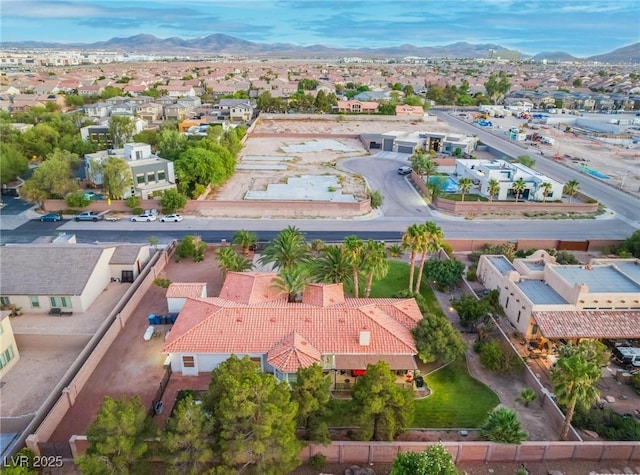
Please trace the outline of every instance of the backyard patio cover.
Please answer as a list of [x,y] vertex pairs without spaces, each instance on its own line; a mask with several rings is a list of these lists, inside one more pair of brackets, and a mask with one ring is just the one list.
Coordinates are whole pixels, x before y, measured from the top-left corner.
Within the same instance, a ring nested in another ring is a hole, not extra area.
[[586,338],[633,339],[640,338],[640,312],[634,311],[541,311],[531,313],[534,319],[544,337],[568,339],[575,338]]
[[375,364],[379,361],[386,361],[389,365],[391,370],[413,370],[417,368],[414,357],[410,355],[336,355],[335,359],[336,369],[344,370],[359,369],[365,370],[368,364]]

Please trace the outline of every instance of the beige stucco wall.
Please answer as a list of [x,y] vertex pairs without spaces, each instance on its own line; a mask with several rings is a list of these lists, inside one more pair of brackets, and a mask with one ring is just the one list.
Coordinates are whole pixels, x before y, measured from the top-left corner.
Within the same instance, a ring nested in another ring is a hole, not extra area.
[[111,280],[111,272],[109,262],[115,250],[115,247],[105,249],[98,260],[86,284],[80,297],[81,304],[81,309],[73,309],[82,312],[86,311],[102,292],[109,284]]
[[18,349],[13,332],[9,315],[9,312],[2,312],[0,319],[0,354],[1,354],[11,347],[13,350],[13,357],[0,371],[0,379],[16,364],[20,357]]

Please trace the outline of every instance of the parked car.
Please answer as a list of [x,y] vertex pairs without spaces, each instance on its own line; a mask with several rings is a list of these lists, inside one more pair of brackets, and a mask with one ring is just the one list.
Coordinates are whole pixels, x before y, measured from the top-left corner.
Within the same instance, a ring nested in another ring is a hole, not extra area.
[[412,169],[411,167],[407,166],[403,166],[397,169],[397,173],[400,175],[407,175],[411,173]]
[[612,352],[612,358],[615,363],[623,367],[628,370],[640,368],[640,348],[630,347],[615,347]]
[[115,222],[119,220],[120,220],[120,216],[113,214],[106,214],[104,217],[105,222],[106,221]]
[[38,219],[42,222],[54,222],[61,221],[63,218],[61,214],[55,213],[49,213],[47,214],[42,216]]
[[92,211],[85,211],[75,216],[75,218],[74,218],[76,222],[83,221],[94,221],[103,220],[104,216],[107,212],[103,212],[99,213]]
[[155,221],[157,219],[157,215],[149,214],[145,212],[139,215],[131,217],[131,221],[138,222],[138,221],[147,222]]
[[179,222],[183,220],[182,216],[178,214],[171,214],[163,216],[160,219],[161,222]]

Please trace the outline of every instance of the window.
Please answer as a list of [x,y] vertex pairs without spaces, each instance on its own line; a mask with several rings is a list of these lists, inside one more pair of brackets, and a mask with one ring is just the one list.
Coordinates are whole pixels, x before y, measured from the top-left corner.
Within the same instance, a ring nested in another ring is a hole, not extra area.
[[39,301],[39,297],[37,296],[32,296],[30,297],[31,307],[35,308],[39,308],[40,306]]
[[136,180],[137,184],[145,184],[145,178],[144,173],[141,173],[136,175]]
[[135,159],[137,160],[141,160],[143,157],[143,152],[141,151],[135,151]]
[[521,315],[521,311],[519,309],[517,317],[517,323],[519,323]]
[[70,308],[72,307],[72,303],[70,298],[68,297],[50,297],[50,299],[51,307],[55,307],[59,308],[61,307],[66,308]]
[[147,183],[151,183],[156,181],[155,172],[148,172],[147,175]]
[[165,181],[166,179],[166,174],[164,170],[159,170],[157,173],[157,179],[160,183],[160,181]]
[[9,346],[4,352],[0,354],[0,369],[6,366],[14,357],[14,351],[12,346]]
[[0,305],[5,306],[6,306],[10,305],[10,301],[9,297],[0,296]]
[[183,367],[186,368],[195,368],[195,361],[194,356],[183,356],[182,359]]
[[262,358],[260,357],[250,357],[250,361],[261,368],[262,364]]

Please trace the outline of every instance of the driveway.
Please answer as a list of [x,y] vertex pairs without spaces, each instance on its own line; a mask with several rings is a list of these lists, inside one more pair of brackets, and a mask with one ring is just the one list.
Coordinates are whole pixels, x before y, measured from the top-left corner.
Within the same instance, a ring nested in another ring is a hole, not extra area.
[[[421,196],[417,192],[410,183],[407,176],[402,176],[397,173],[397,169],[408,164],[406,154],[390,154],[384,151],[382,154],[370,157],[362,157],[346,159],[339,164],[342,168],[361,175],[366,179],[370,188],[375,191],[379,191],[383,195],[384,199],[381,211],[384,216],[401,218],[406,217],[416,217],[425,218],[433,215]],[[391,155],[390,159],[385,157]]]

